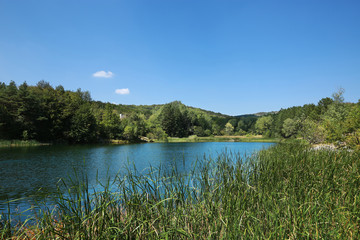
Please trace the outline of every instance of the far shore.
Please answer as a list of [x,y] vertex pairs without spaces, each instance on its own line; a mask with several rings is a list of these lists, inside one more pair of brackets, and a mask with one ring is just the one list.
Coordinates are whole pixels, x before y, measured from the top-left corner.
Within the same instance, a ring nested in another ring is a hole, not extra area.
[[186,138],[184,138],[168,137],[167,142],[279,142],[282,140],[278,138],[268,138],[264,137],[261,135],[241,136],[234,136],[228,135],[220,136],[200,137],[194,135]]
[[[137,143],[164,143],[169,142],[169,143],[192,142],[273,142],[275,143],[283,141],[279,138],[268,138],[261,136],[263,135],[231,136],[232,135],[216,136],[200,137],[193,135],[188,137],[182,138],[173,137],[169,137],[165,140],[155,140],[144,138],[138,141],[120,140],[115,140],[113,139],[101,142],[100,143],[119,145]],[[24,147],[43,146],[54,145],[51,143],[43,143],[32,140],[27,141],[23,140],[0,140],[0,147]]]
[[0,148],[3,147],[22,147],[39,146],[44,146],[53,145],[50,143],[43,143],[33,140],[0,140]]

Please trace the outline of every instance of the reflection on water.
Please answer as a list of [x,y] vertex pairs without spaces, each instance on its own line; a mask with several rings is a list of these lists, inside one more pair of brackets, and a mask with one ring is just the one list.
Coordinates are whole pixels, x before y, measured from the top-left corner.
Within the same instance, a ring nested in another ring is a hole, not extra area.
[[[120,145],[93,145],[71,146],[47,146],[20,148],[0,148],[0,212],[5,209],[4,202],[9,200],[22,198],[32,196],[40,199],[44,194],[54,192],[60,178],[67,178],[72,176],[75,171],[86,174],[89,178],[90,185],[95,185],[97,176],[100,181],[104,181],[108,176],[112,177],[119,173],[125,173],[125,168],[129,163],[133,164],[140,172],[149,167],[150,165],[155,167],[161,164],[165,166],[171,166],[176,163],[181,171],[187,171],[196,159],[205,156],[215,157],[225,150],[230,152],[244,154],[249,154],[272,145],[272,143],[216,142],[205,142],[201,143],[163,143]],[[28,200],[21,200],[16,203],[16,207],[21,206],[23,209],[29,206]]]

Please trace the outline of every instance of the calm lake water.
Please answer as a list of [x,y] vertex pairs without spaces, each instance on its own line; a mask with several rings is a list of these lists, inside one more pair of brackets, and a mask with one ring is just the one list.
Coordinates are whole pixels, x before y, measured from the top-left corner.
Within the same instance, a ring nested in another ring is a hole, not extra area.
[[140,173],[151,165],[155,167],[161,164],[171,167],[174,164],[179,164],[183,171],[187,171],[192,165],[197,158],[202,158],[205,156],[214,158],[224,151],[248,155],[272,145],[273,143],[218,142],[204,142],[202,143],[161,143],[122,145],[92,145],[70,146],[48,146],[16,148],[0,148],[0,213],[8,207],[3,204],[9,200],[26,198],[11,204],[11,208],[16,208],[27,209],[30,205],[28,197],[39,198],[45,193],[50,193],[56,190],[56,185],[60,178],[67,178],[73,174],[75,170],[88,174],[90,185],[96,185],[96,175],[102,182],[109,176],[114,176],[118,173],[125,173],[125,167],[132,162]]

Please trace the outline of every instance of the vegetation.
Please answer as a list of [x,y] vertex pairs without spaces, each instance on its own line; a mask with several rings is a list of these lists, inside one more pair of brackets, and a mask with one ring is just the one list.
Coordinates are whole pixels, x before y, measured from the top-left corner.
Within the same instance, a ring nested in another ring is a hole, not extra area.
[[255,124],[256,131],[260,134],[270,137],[293,138],[302,138],[313,144],[320,143],[336,143],[337,145],[360,149],[360,99],[358,103],[350,103],[344,102],[343,94],[344,90],[339,88],[339,91],[335,92],[331,98],[324,98],[319,101],[317,105],[312,104],[308,104],[301,107],[293,107],[286,109],[281,109],[279,112],[260,117]]
[[44,143],[40,143],[34,140],[30,140],[26,141],[22,140],[1,140],[0,143],[0,147],[4,147],[21,146],[25,146],[23,147],[32,146],[37,146],[44,145]]
[[84,176],[64,184],[66,189],[71,189],[65,194],[59,192],[55,199],[57,208],[53,209],[46,208],[37,214],[32,225],[21,224],[15,225],[4,214],[1,219],[0,238],[73,239],[360,239],[360,225],[359,216],[360,202],[359,197],[360,171],[359,152],[339,151],[315,151],[305,145],[295,144],[279,144],[244,160],[238,154],[224,153],[214,160],[205,159],[198,162],[190,173],[178,172],[176,167],[170,170],[165,166],[150,169],[141,174],[131,168],[126,176],[116,178],[111,185],[109,180],[101,192],[92,193]]
[[54,88],[47,82],[41,81],[35,86],[28,86],[25,82],[18,87],[12,80],[8,85],[0,82],[0,139],[7,140],[35,140],[41,142],[60,142],[73,143],[106,142],[110,140],[123,140],[117,142],[135,142],[143,140],[152,141],[166,141],[168,137],[173,138],[185,138],[192,136],[210,138],[220,136],[240,136],[261,134],[266,138],[302,138],[311,143],[335,143],[353,148],[360,148],[360,103],[345,103],[343,96],[344,90],[340,89],[333,94],[332,98],[323,98],[316,104],[307,104],[301,107],[294,107],[267,114],[237,116],[233,117],[186,106],[178,101],[173,102],[163,105],[139,106],[129,105],[118,105],[91,100],[90,94],[79,89],[75,91],[65,91],[62,85]]
[[237,136],[233,135],[229,136],[228,135],[220,136],[200,137],[196,136],[197,135],[193,135],[186,138],[168,137],[166,141],[167,142],[274,142],[272,143],[284,141],[283,140],[282,138],[268,138],[264,137],[261,135],[253,135]]
[[61,86],[54,88],[47,82],[41,81],[35,86],[28,86],[25,82],[18,87],[12,80],[8,85],[0,82],[0,139],[7,140],[35,140],[41,142],[81,143],[96,142],[107,142],[111,140],[121,140],[135,142],[145,138],[152,140],[164,141],[168,137],[187,137],[191,135],[202,137],[221,135],[244,135],[250,132],[254,132],[254,127],[257,117],[252,115],[246,116],[232,117],[195,108],[188,107],[177,101],[163,105],[139,106],[104,103],[92,100],[89,93],[79,89],[75,92],[66,90]]

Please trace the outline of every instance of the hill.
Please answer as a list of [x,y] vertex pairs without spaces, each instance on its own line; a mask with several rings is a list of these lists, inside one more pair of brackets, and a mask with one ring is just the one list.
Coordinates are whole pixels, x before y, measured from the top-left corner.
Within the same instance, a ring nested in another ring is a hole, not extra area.
[[198,108],[187,106],[178,101],[165,104],[149,105],[129,105],[105,103],[92,100],[89,92],[80,90],[74,91],[65,90],[62,86],[52,87],[49,82],[41,81],[35,86],[30,86],[25,83],[18,86],[12,80],[8,85],[0,82],[0,139],[36,140],[43,142],[57,142],[80,143],[104,141],[115,139],[131,141],[137,141],[141,137],[147,137],[154,140],[165,140],[167,136],[176,137],[186,137],[190,135],[204,136],[219,135],[245,134],[253,131],[257,117],[234,117]]

